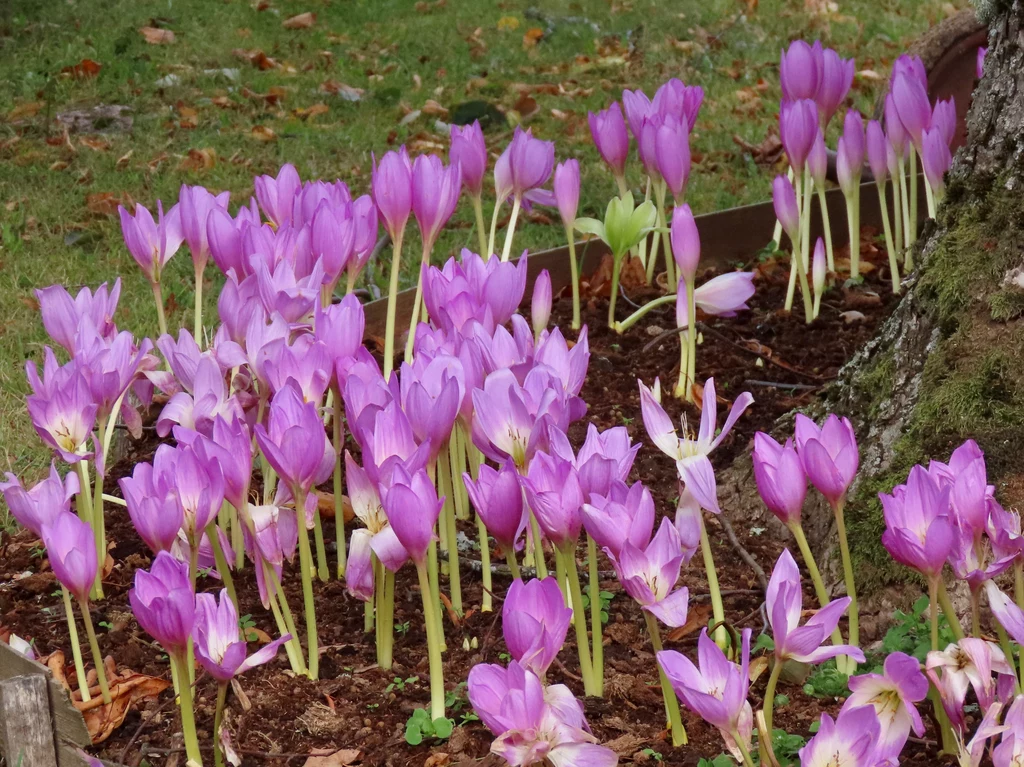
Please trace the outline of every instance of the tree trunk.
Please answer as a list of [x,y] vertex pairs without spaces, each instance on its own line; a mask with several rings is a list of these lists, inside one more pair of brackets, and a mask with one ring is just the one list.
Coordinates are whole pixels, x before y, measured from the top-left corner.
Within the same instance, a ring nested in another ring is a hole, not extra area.
[[[879,541],[884,527],[878,493],[904,481],[913,464],[946,459],[964,439],[974,438],[986,454],[990,481],[1004,507],[1024,509],[1024,1],[992,0],[982,9],[992,28],[983,78],[975,91],[968,121],[968,143],[956,155],[936,222],[925,224],[914,259],[921,267],[908,283],[905,296],[876,338],[854,357],[827,392],[824,404],[812,417],[834,412],[851,418],[858,433],[862,467],[845,511],[860,589],[879,606],[921,595],[920,584],[890,558]],[[749,455],[737,461],[719,480],[725,509],[751,525],[773,525],[785,536],[757,498]],[[828,565],[834,594],[841,590],[833,520],[824,504],[815,500],[806,506],[803,519],[813,548]],[[792,433],[792,417],[779,422],[776,437]]]

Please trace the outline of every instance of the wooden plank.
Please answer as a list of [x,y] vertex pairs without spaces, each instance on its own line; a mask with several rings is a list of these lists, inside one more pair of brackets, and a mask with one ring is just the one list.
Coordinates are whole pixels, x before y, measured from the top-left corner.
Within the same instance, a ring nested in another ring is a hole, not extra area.
[[36,674],[13,677],[0,682],[0,737],[3,743],[5,757],[9,767],[57,767],[53,730],[50,716],[46,677]]

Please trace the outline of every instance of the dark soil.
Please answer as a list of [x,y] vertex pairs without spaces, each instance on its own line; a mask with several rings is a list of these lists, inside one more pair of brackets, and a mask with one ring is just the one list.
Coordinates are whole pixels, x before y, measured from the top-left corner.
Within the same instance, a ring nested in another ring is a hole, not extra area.
[[[487,755],[492,737],[480,723],[470,718],[464,683],[470,668],[479,662],[506,662],[498,612],[482,614],[480,577],[465,566],[461,575],[467,615],[458,626],[446,618],[445,680],[456,702],[448,710],[458,726],[448,743],[407,746],[403,728],[413,709],[429,705],[426,645],[415,573],[408,567],[397,575],[395,665],[389,672],[376,667],[373,639],[363,634],[363,605],[349,596],[340,581],[316,585],[322,680],[316,683],[291,675],[284,655],[239,679],[247,700],[230,694],[227,720],[246,765],[301,765],[312,748],[360,748],[363,764],[397,767],[502,761]],[[731,319],[703,319],[697,378],[715,377],[721,402],[719,423],[738,392],[751,390],[756,402],[712,457],[717,467],[727,466],[759,430],[768,430],[781,415],[810,403],[858,348],[871,337],[895,304],[883,265],[884,257],[865,241],[863,258],[878,265],[860,286],[830,290],[813,325],[781,311],[786,285],[785,265],[761,263],[751,310]],[[600,586],[614,593],[605,630],[606,698],[586,700],[587,716],[596,737],[616,749],[622,762],[654,763],[656,752],[667,765],[691,765],[724,751],[719,733],[683,707],[690,745],[676,749],[668,742],[655,662],[640,610],[612,578]],[[674,326],[674,307],[654,311],[621,337],[605,327],[606,299],[593,297],[583,310],[591,345],[590,373],[582,395],[591,407],[585,420],[603,428],[626,424],[635,440],[647,442],[640,416],[637,378],[649,384],[660,375],[666,409],[675,418],[684,415],[695,430],[700,411],[671,398],[680,353],[676,336],[655,337]],[[69,639],[55,582],[31,535],[23,534],[4,540],[0,553],[0,624],[33,641],[41,655],[61,648],[70,659]],[[149,556],[122,508],[108,504],[108,529],[115,565],[105,583],[107,598],[94,608],[94,620],[111,626],[100,634],[100,647],[122,667],[169,678],[166,658],[132,620],[126,599],[135,568],[148,566]],[[144,756],[150,764],[162,764],[168,749],[180,749],[176,712],[169,692],[129,713],[123,725],[94,751],[108,760],[137,766]],[[761,631],[763,598],[757,576],[728,541],[718,520],[709,517],[709,530],[730,623]],[[842,702],[805,696],[801,684],[783,682],[777,691],[790,699],[776,711],[775,726],[804,736],[823,710],[835,714]],[[673,513],[677,487],[674,464],[647,443],[637,458],[633,475],[650,487],[661,513]],[[242,612],[251,614],[256,626],[274,636],[274,618],[261,607],[251,570],[235,578]],[[737,528],[739,542],[768,573],[787,541]],[[197,686],[197,714],[201,743],[211,744],[216,683],[201,674]],[[548,678],[582,693],[572,631]],[[681,576],[691,595],[691,611],[710,611],[700,557]],[[151,434],[110,472],[116,478],[150,455],[156,441]],[[910,743],[902,764],[937,765],[934,749]],[[284,580],[292,609],[301,611],[300,579],[287,571]],[[667,648],[693,653],[697,630],[666,640]],[[556,302],[553,322],[568,328],[569,301]],[[767,673],[752,684],[751,704],[758,708]],[[570,432],[574,445],[581,443],[587,424],[581,421]],[[499,599],[509,580],[496,574],[495,591]],[[863,315],[849,324],[841,314],[852,309]],[[334,540],[333,520],[325,520],[325,539]],[[629,298],[639,304],[652,296],[638,290]],[[816,606],[806,577],[805,606]],[[218,583],[207,578],[202,588],[218,589]],[[632,308],[621,301],[620,319]],[[111,478],[106,491],[120,494]],[[395,680],[420,679],[388,688]],[[936,740],[932,724],[926,738]]]

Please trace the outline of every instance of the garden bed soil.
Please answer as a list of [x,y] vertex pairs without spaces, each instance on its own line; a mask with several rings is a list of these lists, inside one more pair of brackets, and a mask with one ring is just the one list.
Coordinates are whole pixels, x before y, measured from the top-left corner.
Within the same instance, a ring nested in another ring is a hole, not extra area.
[[[376,667],[373,638],[363,634],[363,604],[348,595],[341,581],[315,584],[321,654],[320,682],[292,676],[284,655],[240,678],[244,698],[229,695],[227,721],[245,765],[302,765],[312,749],[359,749],[358,758],[327,763],[400,767],[504,763],[488,753],[492,735],[470,715],[464,682],[474,664],[507,662],[500,626],[500,598],[508,584],[508,576],[494,575],[497,612],[480,612],[482,589],[478,573],[462,567],[465,616],[457,624],[446,617],[445,677],[456,728],[448,742],[408,746],[403,726],[414,708],[429,706],[425,633],[414,572],[406,567],[397,577],[395,665],[389,672]],[[866,230],[862,258],[875,267],[860,285],[833,289],[824,298],[820,317],[808,327],[797,314],[782,312],[788,270],[784,262],[760,262],[751,309],[734,318],[703,318],[697,365],[699,379],[716,378],[720,416],[739,392],[752,391],[755,403],[711,458],[720,470],[748,447],[756,430],[769,430],[784,413],[809,405],[859,347],[872,336],[896,304],[888,280],[885,257]],[[670,397],[678,367],[679,345],[675,335],[662,335],[674,326],[674,306],[655,310],[622,336],[606,328],[607,299],[587,297],[582,315],[590,330],[591,368],[581,396],[590,404],[586,418],[571,429],[570,438],[579,446],[589,421],[602,429],[625,424],[634,440],[644,442],[631,477],[649,486],[660,514],[672,514],[678,491],[674,464],[647,441],[640,414],[637,378],[649,384],[660,375],[668,414],[697,428],[700,412]],[[587,717],[597,739],[617,750],[621,763],[691,765],[724,751],[719,733],[683,707],[690,744],[674,749],[668,737],[655,662],[639,608],[612,579],[602,580],[601,588],[614,593],[605,630],[606,698],[585,700]],[[0,553],[0,626],[33,641],[40,655],[62,649],[70,659],[69,637],[56,584],[32,534],[5,537]],[[114,567],[105,581],[106,599],[94,607],[94,621],[104,623],[99,645],[123,669],[170,678],[166,658],[132,620],[126,599],[135,570],[151,560],[122,507],[107,504],[108,531]],[[145,748],[149,765],[163,764],[169,750],[183,761],[171,691],[141,704],[95,753],[118,764],[139,765]],[[709,517],[708,525],[729,621],[738,628],[766,629],[758,576],[731,545],[719,520]],[[778,691],[790,701],[776,709],[775,726],[805,737],[823,710],[835,714],[842,701],[807,696],[801,685],[783,680]],[[666,632],[666,648],[693,654],[699,630],[710,613],[706,581],[698,556],[680,579],[690,590],[692,621],[682,630]],[[755,529],[735,529],[739,543],[767,573],[787,542]],[[261,607],[250,569],[235,581],[243,614],[250,613],[258,629],[275,634],[273,618]],[[201,744],[211,744],[216,683],[200,673],[196,708]],[[547,681],[565,684],[582,696],[572,631]],[[105,490],[119,495],[115,480],[152,455],[156,437],[149,431],[112,470]],[[933,745],[909,743],[901,764],[925,766],[940,763]],[[300,581],[293,571],[284,580],[292,609],[302,609]],[[567,292],[555,304],[552,322],[567,329],[571,310]],[[757,708],[768,677],[765,672],[752,685],[751,701]],[[628,299],[639,304],[657,294],[650,289],[633,291]],[[804,577],[806,608],[816,604],[808,579]],[[325,539],[334,540],[333,520],[325,520]],[[218,582],[205,578],[201,588],[218,589]],[[620,320],[632,307],[620,300]],[[925,741],[936,740],[931,722]]]

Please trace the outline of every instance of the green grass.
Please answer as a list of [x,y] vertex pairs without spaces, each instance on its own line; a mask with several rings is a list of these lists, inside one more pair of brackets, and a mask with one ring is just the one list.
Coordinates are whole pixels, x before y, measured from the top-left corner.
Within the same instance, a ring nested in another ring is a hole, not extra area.
[[[34,478],[47,460],[24,412],[24,361],[40,358],[45,339],[31,290],[56,282],[73,287],[123,276],[124,290],[117,323],[141,335],[156,333],[151,294],[122,243],[116,216],[89,211],[89,195],[124,195],[152,207],[157,199],[173,201],[182,182],[230,190],[234,206],[250,197],[253,174],[272,173],[285,161],[294,162],[303,178],[343,178],[358,194],[368,190],[371,155],[405,143],[414,151],[445,151],[448,137],[429,115],[401,124],[403,116],[432,99],[450,110],[464,102],[483,99],[517,120],[521,85],[549,85],[533,94],[537,111],[523,120],[539,137],[556,140],[558,158],[579,157],[582,167],[581,215],[600,215],[614,186],[591,144],[585,113],[618,98],[624,87],[654,88],[672,75],[704,87],[707,97],[691,143],[696,160],[687,198],[698,213],[765,199],[773,175],[735,145],[733,135],[757,145],[776,120],[778,50],[793,36],[817,37],[857,60],[857,68],[886,76],[891,59],[952,7],[941,0],[848,0],[828,22],[806,16],[803,0],[765,0],[748,16],[737,0],[581,0],[569,2],[453,0],[419,3],[408,0],[275,0],[262,12],[247,0],[169,0],[157,3],[87,0],[53,3],[10,0],[0,8],[0,115],[0,194],[0,300],[5,307],[0,340],[0,467]],[[100,104],[122,104],[132,109],[132,131],[97,134],[72,134],[65,143],[56,114]],[[192,303],[191,266],[184,250],[170,263],[164,292],[172,299],[171,327],[183,322]],[[515,249],[557,247],[562,241],[561,226],[535,221],[522,225]],[[476,242],[469,208],[463,206],[434,254],[439,257]],[[881,83],[868,74],[857,78],[853,95],[858,106],[870,111]],[[217,163],[204,171],[181,169],[190,150],[214,149]],[[234,49],[262,50],[281,66],[263,71],[233,53]],[[149,25],[174,31],[174,45],[148,45],[137,29]],[[88,58],[102,65],[97,76],[80,80],[61,72]],[[331,80],[364,90],[358,102],[323,91],[321,86]],[[310,10],[318,16],[312,29],[284,30],[282,20]],[[510,125],[487,129],[488,144],[497,153],[512,135]],[[252,136],[254,125],[272,129],[277,140],[263,143]],[[530,28],[545,30],[542,40],[528,48],[523,39]],[[303,120],[301,110],[323,103],[327,112]],[[217,281],[207,289],[209,317],[217,291]],[[634,163],[630,178],[637,188],[641,179]],[[545,18],[536,18],[533,7],[543,7]]]

